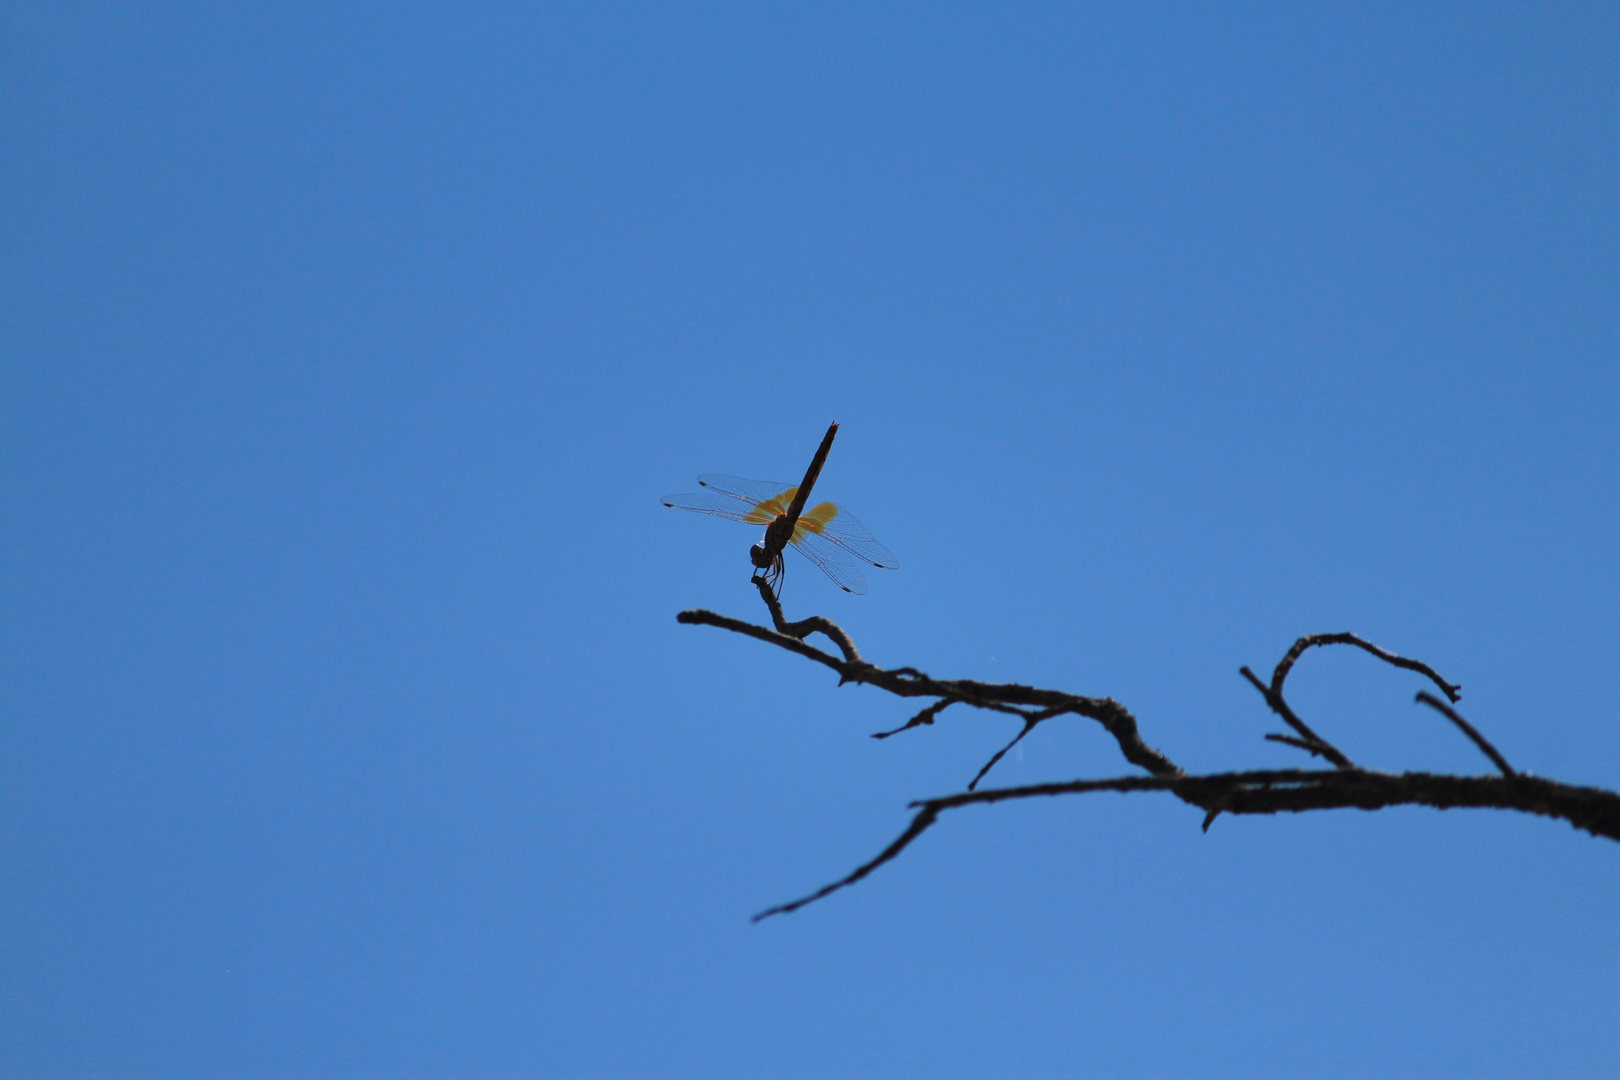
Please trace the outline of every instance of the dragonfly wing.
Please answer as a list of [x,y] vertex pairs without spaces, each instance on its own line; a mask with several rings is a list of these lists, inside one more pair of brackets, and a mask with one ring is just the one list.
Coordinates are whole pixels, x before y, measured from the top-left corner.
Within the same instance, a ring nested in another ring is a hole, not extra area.
[[750,505],[710,492],[705,492],[668,496],[661,500],[665,506],[712,515],[736,521],[753,523],[757,520],[751,516]]
[[797,542],[799,532],[809,535],[817,535],[876,567],[893,569],[898,567],[897,558],[869,532],[860,521],[842,507],[826,501],[806,511],[801,515],[795,538]]
[[703,474],[698,477],[698,481],[704,488],[724,494],[740,501],[755,505],[774,501],[779,503],[784,513],[796,491],[796,485],[781,482],[748,480],[743,478],[719,474]]
[[855,561],[843,551],[829,543],[824,536],[813,532],[800,531],[795,533],[790,546],[816,565],[838,586],[848,592],[859,595],[867,593],[867,585]]

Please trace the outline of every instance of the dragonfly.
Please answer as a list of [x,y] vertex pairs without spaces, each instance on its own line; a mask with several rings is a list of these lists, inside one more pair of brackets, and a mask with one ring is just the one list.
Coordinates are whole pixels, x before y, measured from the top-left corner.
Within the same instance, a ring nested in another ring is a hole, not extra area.
[[750,480],[722,474],[705,474],[698,477],[702,492],[667,497],[661,501],[667,506],[766,527],[765,538],[750,551],[752,562],[774,586],[785,573],[781,552],[791,547],[821,569],[838,587],[855,595],[869,591],[857,560],[884,569],[897,569],[897,558],[846,509],[831,501],[804,508],[839,425],[832,424],[803,481],[798,485],[783,482]]

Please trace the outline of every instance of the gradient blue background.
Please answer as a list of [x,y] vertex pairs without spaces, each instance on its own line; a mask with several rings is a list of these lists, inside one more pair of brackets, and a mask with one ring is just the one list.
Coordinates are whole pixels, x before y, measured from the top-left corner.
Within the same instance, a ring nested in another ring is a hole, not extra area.
[[[852,506],[902,563],[847,598],[802,562],[790,568],[788,613],[838,619],[876,663],[1115,696],[1138,714],[1148,740],[1193,770],[1302,765],[1237,668],[1269,669],[1299,633],[1351,629],[1463,683],[1462,707],[1522,770],[1620,788],[1620,228],[1620,10],[1613,6],[301,6],[7,5],[0,16],[0,500],[1,1074],[10,1077],[1592,1077],[1620,1072],[1620,849],[1556,822],[1506,813],[1405,810],[1216,822],[1164,796],[1100,796],[958,811],[874,879],[797,914],[751,926],[748,915],[846,873],[904,827],[908,799],[957,791],[1013,725],[967,711],[883,744],[866,738],[909,708],[766,645],[673,619],[686,606],[763,619],[746,574],[750,529],[660,507],[705,471],[794,480],[831,419],[843,425],[819,490]],[[1367,766],[1481,772],[1489,763],[1413,698],[1421,680],[1342,649],[1307,656],[1290,683],[1300,712]],[[1048,724],[993,775],[1001,784],[1130,773],[1095,724]]]

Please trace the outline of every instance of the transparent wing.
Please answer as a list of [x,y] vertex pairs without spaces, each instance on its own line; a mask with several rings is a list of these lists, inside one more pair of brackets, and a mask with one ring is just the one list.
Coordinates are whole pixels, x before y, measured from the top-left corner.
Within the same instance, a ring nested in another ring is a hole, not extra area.
[[750,523],[768,524],[787,509],[796,489],[789,485],[750,480],[717,474],[703,474],[698,479],[705,492],[669,496],[662,500],[664,505]]
[[751,516],[750,506],[737,501],[708,491],[704,492],[669,496],[661,500],[664,506],[702,513],[746,523],[758,523],[756,518]]
[[798,543],[801,535],[818,535],[857,557],[880,568],[895,569],[898,565],[896,557],[869,532],[860,521],[839,505],[828,501],[802,512],[793,540]]
[[775,481],[758,481],[720,474],[703,474],[698,477],[699,484],[707,489],[756,506],[767,503],[779,504],[780,508],[777,513],[785,512],[797,490],[796,485]]
[[828,542],[825,536],[812,532],[796,532],[789,546],[820,568],[833,582],[846,591],[858,595],[864,595],[868,590],[862,573],[852,558]]

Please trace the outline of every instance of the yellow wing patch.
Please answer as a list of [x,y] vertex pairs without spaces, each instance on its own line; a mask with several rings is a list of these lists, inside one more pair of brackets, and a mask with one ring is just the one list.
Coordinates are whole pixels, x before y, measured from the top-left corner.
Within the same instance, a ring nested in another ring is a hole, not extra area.
[[827,524],[831,522],[839,513],[837,505],[832,502],[824,502],[802,513],[798,522],[793,539],[796,543],[803,533],[810,532],[821,534]]
[[768,524],[787,512],[788,508],[797,492],[797,485],[786,490],[770,499],[755,505],[745,516],[745,522],[756,524]]

